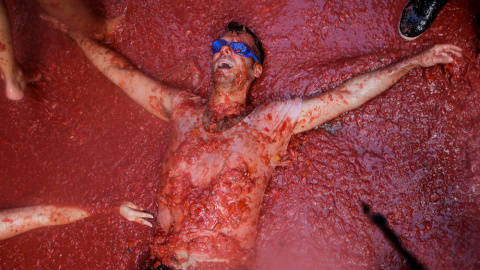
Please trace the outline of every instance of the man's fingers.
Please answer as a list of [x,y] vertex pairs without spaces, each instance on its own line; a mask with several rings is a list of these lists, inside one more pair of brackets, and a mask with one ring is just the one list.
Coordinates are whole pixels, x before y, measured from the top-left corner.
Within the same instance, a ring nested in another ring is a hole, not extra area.
[[127,220],[135,222],[151,227],[153,227],[152,223],[151,223],[144,219],[145,218],[153,218],[153,215],[150,214],[145,212],[142,212],[143,208],[136,205],[131,202],[125,202],[120,206],[120,214],[126,218]]
[[449,44],[448,46],[448,50],[449,49],[453,51],[456,51],[461,52],[462,50],[462,48],[458,47],[459,46]]
[[442,58],[447,59],[447,61],[451,61],[450,62],[454,60],[452,56],[448,53],[446,52],[444,52],[441,54]]
[[450,56],[446,56],[444,57],[445,61],[444,63],[450,63],[454,62],[454,59]]
[[460,51],[454,50],[449,51],[450,53],[458,57],[462,57],[461,50]]
[[432,63],[439,64],[444,64],[453,62],[455,60],[452,57],[445,53],[442,53],[432,58]]
[[462,57],[461,51],[455,50],[448,49],[444,50],[440,53],[445,54],[449,54],[453,55],[457,57]]
[[136,212],[137,216],[137,217],[146,218],[153,218],[153,215],[149,214],[150,213],[140,212]]
[[127,201],[128,202],[124,202],[122,205],[122,206],[126,206],[133,209],[141,211],[144,210],[142,207],[136,205],[131,202]]
[[451,44],[440,44],[433,47],[436,48],[444,50],[450,50],[461,51],[463,50],[459,47],[455,45]]
[[440,53],[444,52],[452,54],[458,57],[462,57],[462,53],[461,55],[462,50],[460,47],[453,45],[449,44],[445,44],[443,45],[439,45],[439,47],[435,48],[436,50],[437,48]]
[[153,215],[152,215],[148,213],[134,210],[128,208],[127,213],[130,217],[137,218],[153,218]]
[[134,221],[141,224],[151,227],[153,227],[152,223],[149,222],[141,218],[137,218],[139,217],[135,218],[134,218],[133,222]]

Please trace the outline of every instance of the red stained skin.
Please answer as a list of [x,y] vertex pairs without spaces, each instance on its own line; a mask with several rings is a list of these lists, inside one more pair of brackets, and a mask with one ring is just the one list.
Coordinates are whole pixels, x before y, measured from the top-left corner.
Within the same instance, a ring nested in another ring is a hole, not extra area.
[[5,222],[11,223],[15,222],[11,219],[9,218],[6,218],[2,219],[2,222]]
[[[277,2],[242,1],[233,6],[212,6],[210,1],[135,1],[93,0],[87,2],[98,15],[112,18],[127,12],[123,27],[106,40],[106,44],[125,55],[137,67],[151,77],[180,85],[203,84],[194,92],[208,98],[210,86],[211,43],[225,24],[234,18],[251,26],[265,44],[267,54],[263,77],[255,83],[249,98],[255,104],[327,91],[346,79],[422,50],[436,43],[453,43],[463,48],[464,57],[450,65],[414,70],[390,90],[355,111],[347,113],[319,128],[293,137],[287,149],[287,157],[278,158],[288,166],[275,169],[266,190],[261,207],[251,269],[403,269],[406,263],[362,213],[361,201],[371,204],[373,211],[385,215],[402,242],[428,269],[476,269],[480,264],[480,238],[479,151],[480,87],[477,39],[472,22],[473,16],[480,12],[477,1],[449,1],[431,28],[415,42],[403,42],[396,33],[397,19],[405,3],[400,1],[283,1]],[[0,171],[0,208],[7,208],[43,204],[69,204],[88,208],[94,215],[86,220],[65,226],[34,230],[0,243],[0,269],[139,269],[150,255],[151,230],[125,220],[113,211],[124,200],[133,201],[155,214],[158,208],[156,198],[164,158],[171,127],[143,110],[94,69],[75,44],[38,18],[39,8],[33,1],[5,0],[11,16],[16,56],[27,69],[43,71],[43,80],[34,84],[31,97],[15,103],[4,98],[0,104]],[[174,72],[162,73],[170,67],[195,55],[206,78],[177,79]],[[243,203],[239,201],[225,208],[228,213],[243,210]],[[201,208],[196,208],[199,218],[205,218]],[[198,246],[209,244],[199,240]],[[231,214],[232,222],[239,218]]]
[[[152,255],[171,267],[185,269],[233,269],[250,264],[254,253],[253,248],[256,236],[259,209],[267,182],[278,161],[274,158],[285,150],[294,126],[294,121],[300,113],[300,100],[260,107],[243,120],[225,132],[213,133],[204,130],[202,122],[202,116],[207,102],[191,94],[181,93],[175,99],[172,119],[173,133],[163,166],[159,193],[159,217],[160,226],[152,248]],[[276,114],[275,118],[270,121],[264,121],[267,114]],[[274,131],[270,132],[263,126],[271,126]]]

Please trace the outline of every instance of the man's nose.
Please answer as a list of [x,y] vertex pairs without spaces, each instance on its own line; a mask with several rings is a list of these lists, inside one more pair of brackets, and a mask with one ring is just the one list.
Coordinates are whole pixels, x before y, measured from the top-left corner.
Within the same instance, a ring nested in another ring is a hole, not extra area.
[[228,55],[232,53],[233,52],[231,47],[229,46],[231,45],[223,45],[221,49],[221,53],[224,54]]

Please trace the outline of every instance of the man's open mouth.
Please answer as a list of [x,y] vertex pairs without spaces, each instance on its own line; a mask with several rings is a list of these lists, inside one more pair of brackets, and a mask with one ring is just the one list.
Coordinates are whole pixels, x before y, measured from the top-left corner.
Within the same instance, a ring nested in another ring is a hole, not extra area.
[[224,62],[223,62],[221,62],[218,66],[218,68],[224,68],[229,69],[233,67],[228,63]]

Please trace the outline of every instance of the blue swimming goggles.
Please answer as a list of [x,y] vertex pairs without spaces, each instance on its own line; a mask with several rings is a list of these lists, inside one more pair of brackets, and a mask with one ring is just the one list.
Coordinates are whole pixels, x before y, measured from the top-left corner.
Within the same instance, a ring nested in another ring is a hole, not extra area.
[[254,55],[254,53],[248,46],[248,45],[242,42],[234,42],[230,43],[222,39],[218,39],[213,42],[212,45],[211,49],[213,53],[215,53],[220,52],[221,48],[225,45],[229,45],[235,53],[242,56],[247,57],[253,58],[256,62],[259,62],[258,58]]

